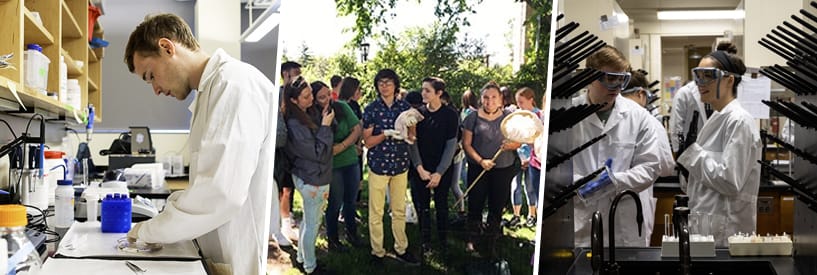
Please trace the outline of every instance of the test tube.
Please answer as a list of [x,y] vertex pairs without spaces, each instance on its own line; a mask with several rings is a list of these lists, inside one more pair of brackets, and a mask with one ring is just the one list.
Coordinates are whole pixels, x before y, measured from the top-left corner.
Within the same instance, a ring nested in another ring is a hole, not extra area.
[[82,182],[83,186],[87,186],[90,185],[89,182],[89,177],[88,162],[88,158],[83,158],[82,161],[82,167],[83,171]]

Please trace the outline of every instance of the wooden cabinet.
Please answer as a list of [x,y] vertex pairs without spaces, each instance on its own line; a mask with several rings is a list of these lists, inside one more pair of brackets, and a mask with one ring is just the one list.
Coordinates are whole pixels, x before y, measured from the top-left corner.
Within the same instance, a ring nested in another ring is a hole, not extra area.
[[[0,69],[0,97],[6,103],[17,102],[11,90],[16,90],[22,102],[28,110],[43,113],[47,117],[60,116],[71,118],[75,116],[73,108],[30,88],[25,86],[24,61],[25,44],[36,43],[42,47],[42,52],[50,61],[48,68],[47,92],[60,93],[60,56],[64,56],[68,69],[68,78],[78,79],[81,92],[81,109],[75,113],[84,118],[85,108],[89,103],[94,105],[96,110],[95,120],[101,120],[102,111],[101,100],[101,58],[96,56],[102,52],[90,49],[88,42],[90,36],[102,38],[103,34],[101,26],[95,31],[88,29],[89,0],[0,0],[0,17],[4,21],[0,28],[0,55],[14,54],[10,61],[15,68]],[[13,104],[2,104],[1,111],[13,111]]]

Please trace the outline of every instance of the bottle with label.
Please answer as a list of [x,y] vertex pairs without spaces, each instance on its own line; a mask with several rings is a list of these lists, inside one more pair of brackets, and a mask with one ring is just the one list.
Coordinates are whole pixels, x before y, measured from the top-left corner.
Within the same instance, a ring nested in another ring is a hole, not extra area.
[[7,243],[7,265],[3,266],[8,268],[7,274],[25,275],[38,274],[42,265],[42,261],[38,252],[30,241],[25,233],[27,222],[26,207],[19,205],[0,205],[0,234]]
[[67,228],[71,226],[74,221],[74,201],[75,197],[74,194],[73,181],[69,180],[58,180],[57,182],[58,186],[55,192],[55,227],[60,228]]

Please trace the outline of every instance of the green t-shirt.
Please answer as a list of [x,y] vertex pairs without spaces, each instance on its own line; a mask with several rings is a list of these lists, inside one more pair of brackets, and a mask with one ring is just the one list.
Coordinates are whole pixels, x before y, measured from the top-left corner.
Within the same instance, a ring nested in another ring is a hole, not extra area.
[[[340,106],[343,111],[343,119],[338,119],[336,114],[336,119],[337,125],[334,134],[334,144],[341,143],[352,132],[352,128],[360,123],[360,121],[346,102],[338,101],[333,103]],[[333,168],[340,168],[359,163],[358,162],[358,156],[354,145],[353,145],[333,157]]]

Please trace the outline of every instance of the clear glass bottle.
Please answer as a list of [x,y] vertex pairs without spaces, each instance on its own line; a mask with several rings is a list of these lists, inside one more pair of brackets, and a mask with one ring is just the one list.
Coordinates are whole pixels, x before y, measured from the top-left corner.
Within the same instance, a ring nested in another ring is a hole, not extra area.
[[24,275],[38,274],[42,265],[42,261],[38,252],[30,241],[25,233],[25,226],[27,225],[26,208],[21,205],[0,205],[0,235],[8,242],[8,260],[9,274]]

